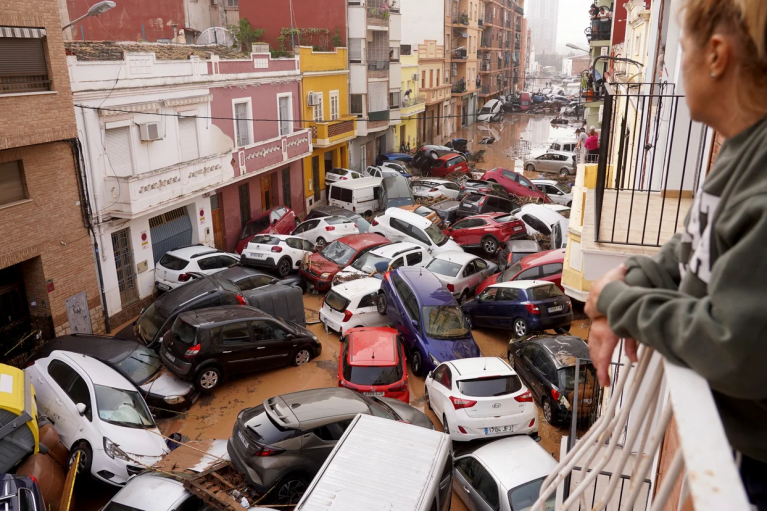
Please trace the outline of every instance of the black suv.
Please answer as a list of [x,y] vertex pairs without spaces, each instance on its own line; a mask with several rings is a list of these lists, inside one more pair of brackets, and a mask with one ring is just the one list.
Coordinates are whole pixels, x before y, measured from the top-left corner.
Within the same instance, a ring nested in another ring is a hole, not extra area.
[[516,202],[510,199],[478,192],[473,192],[468,194],[462,199],[455,216],[459,219],[479,214],[504,212],[502,213],[510,213],[519,208]]
[[247,306],[220,306],[186,312],[178,315],[171,329],[165,336],[160,354],[163,362],[172,372],[183,378],[192,380],[201,391],[211,391],[220,383],[224,376],[277,368],[291,364],[299,366],[320,355],[322,347],[317,337],[308,330],[297,324],[275,318],[256,308]]

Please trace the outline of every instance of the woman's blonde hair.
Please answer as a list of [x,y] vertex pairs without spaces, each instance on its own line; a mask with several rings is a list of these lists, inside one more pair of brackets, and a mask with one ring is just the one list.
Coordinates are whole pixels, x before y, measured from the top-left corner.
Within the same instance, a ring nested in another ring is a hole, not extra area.
[[767,0],[686,0],[682,11],[685,30],[700,47],[704,47],[715,31],[720,30],[735,38],[737,45],[737,72],[741,88],[737,100],[741,107],[767,114],[767,102],[764,98],[764,92],[767,88]]

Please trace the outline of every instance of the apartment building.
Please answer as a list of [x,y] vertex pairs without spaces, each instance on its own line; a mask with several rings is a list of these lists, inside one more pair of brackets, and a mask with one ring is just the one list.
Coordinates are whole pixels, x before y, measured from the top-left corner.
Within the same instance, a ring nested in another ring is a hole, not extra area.
[[480,73],[479,48],[484,27],[484,2],[479,0],[448,0],[446,4],[445,15],[447,58],[449,62],[452,100],[452,107],[457,126],[468,126],[476,121],[478,94],[481,86]]
[[401,121],[398,131],[395,135],[395,148],[401,149],[404,145],[405,150],[416,148],[420,145],[422,129],[418,129],[423,123],[423,116],[426,106],[426,95],[420,91],[420,68],[417,50],[412,52],[412,47],[402,44],[400,58],[401,66],[401,88],[403,96],[402,101],[402,107],[400,111]]
[[515,0],[491,0],[484,3],[484,18],[479,57],[480,61],[479,65],[480,81],[479,100],[482,105],[489,100],[510,94],[514,89],[514,76],[515,70],[518,78],[522,75],[522,37],[524,10],[524,5]]
[[23,360],[40,342],[64,333],[104,333],[104,321],[87,213],[89,204],[80,183],[82,149],[77,140],[77,130],[58,9],[55,0],[40,0],[32,10],[28,1],[3,0],[0,12],[0,235],[4,241],[0,247],[0,345],[5,363]]

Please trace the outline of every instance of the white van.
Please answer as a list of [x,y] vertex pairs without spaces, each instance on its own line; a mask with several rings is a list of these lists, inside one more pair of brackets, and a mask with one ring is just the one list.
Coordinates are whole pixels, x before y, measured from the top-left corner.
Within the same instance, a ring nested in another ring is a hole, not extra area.
[[323,510],[344,511],[383,510],[412,511],[448,511],[452,495],[452,465],[451,442],[449,436],[443,433],[396,421],[360,414],[354,419],[325,462],[296,507],[295,511]]
[[379,209],[381,185],[382,179],[377,177],[362,178],[337,182],[330,184],[328,196],[329,204],[341,207],[347,210],[355,212],[363,216],[371,214]]

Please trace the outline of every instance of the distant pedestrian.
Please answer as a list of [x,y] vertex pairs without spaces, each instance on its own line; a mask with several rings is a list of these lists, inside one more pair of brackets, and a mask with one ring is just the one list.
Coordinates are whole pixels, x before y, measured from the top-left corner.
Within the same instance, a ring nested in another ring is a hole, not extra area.
[[588,152],[587,159],[589,163],[596,163],[598,158],[599,146],[599,138],[597,132],[592,128],[588,137],[585,142],[584,146]]
[[585,128],[583,129],[577,129],[576,132],[577,143],[576,150],[578,157],[578,163],[585,163],[586,159],[587,150],[585,144],[588,138]]

